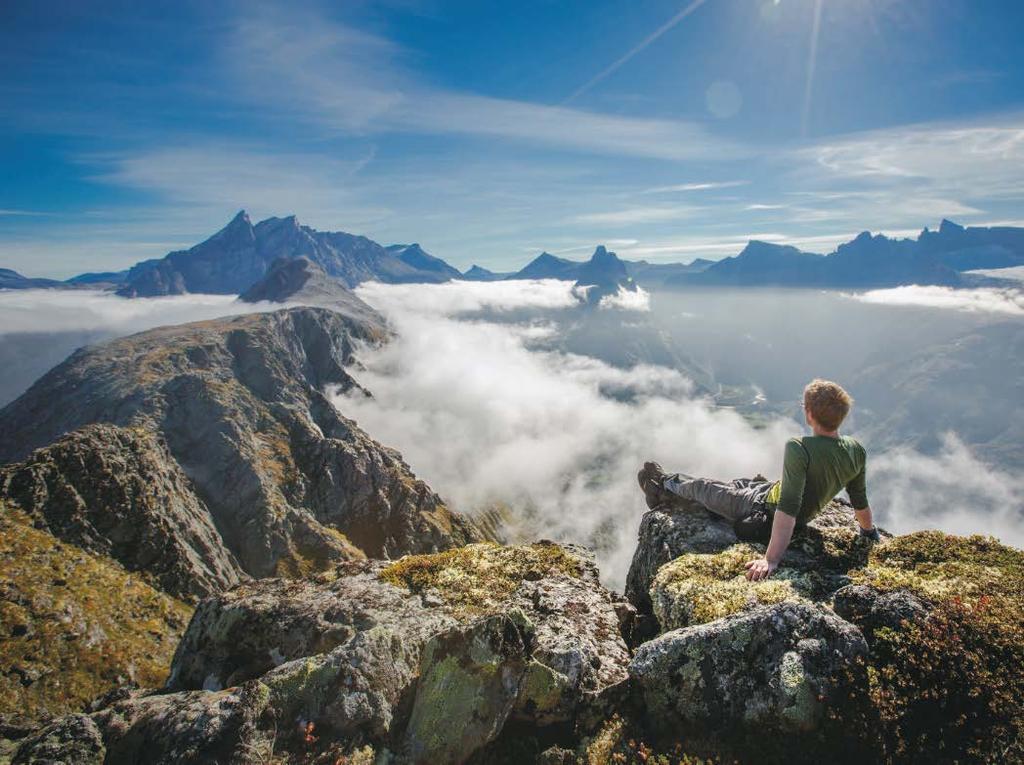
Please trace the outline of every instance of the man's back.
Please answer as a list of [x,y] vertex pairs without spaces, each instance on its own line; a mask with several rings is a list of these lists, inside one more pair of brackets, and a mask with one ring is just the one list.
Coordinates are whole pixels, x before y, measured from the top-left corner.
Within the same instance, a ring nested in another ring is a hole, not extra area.
[[796,518],[798,525],[805,525],[832,499],[845,488],[855,509],[868,508],[865,483],[866,473],[866,452],[862,445],[851,437],[814,435],[790,439],[786,445],[781,485],[769,497],[769,501],[777,500],[777,509]]

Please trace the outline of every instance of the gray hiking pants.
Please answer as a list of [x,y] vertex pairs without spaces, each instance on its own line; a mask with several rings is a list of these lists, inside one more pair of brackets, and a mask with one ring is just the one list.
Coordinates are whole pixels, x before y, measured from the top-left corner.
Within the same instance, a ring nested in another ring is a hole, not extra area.
[[738,479],[728,482],[702,478],[694,478],[680,473],[665,479],[663,485],[665,489],[685,499],[696,502],[715,514],[733,523],[745,520],[756,514],[768,515],[768,508],[765,501],[773,482]]

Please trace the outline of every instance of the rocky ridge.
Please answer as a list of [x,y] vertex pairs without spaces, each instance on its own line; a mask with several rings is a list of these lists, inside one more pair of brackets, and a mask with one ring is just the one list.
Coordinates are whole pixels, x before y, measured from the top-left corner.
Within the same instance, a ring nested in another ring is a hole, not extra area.
[[[11,501],[46,494],[44,484],[76,485],[75,476],[57,477],[67,455],[69,471],[81,464],[69,445],[32,457],[32,451],[97,422],[151,434],[160,443],[151,454],[157,463],[171,457],[172,501],[183,498],[169,513],[185,508],[207,517],[224,547],[218,554],[250,576],[308,572],[337,559],[434,551],[480,539],[471,522],[448,511],[442,500],[414,476],[396,452],[378,444],[338,412],[324,393],[325,389],[359,390],[344,366],[352,362],[357,343],[382,341],[386,331],[379,325],[321,308],[294,308],[158,329],[76,352],[0,412],[0,429],[8,436],[0,446],[0,461],[14,463],[1,468]],[[21,488],[29,481],[8,476],[38,474],[44,461],[50,477],[30,490]],[[114,440],[128,450],[140,448],[135,438]],[[110,455],[104,459],[130,462],[135,457]]]
[[487,543],[392,561],[351,561],[302,580],[273,579],[246,583],[201,602],[175,654],[169,679],[162,691],[125,692],[84,713],[62,718],[24,739],[13,761],[28,763],[83,750],[86,762],[128,762],[145,751],[157,762],[261,762],[349,762],[800,762],[1020,761],[1024,720],[1012,699],[1024,688],[1019,660],[1023,658],[1024,553],[988,539],[920,532],[869,544],[856,533],[849,507],[836,501],[798,538],[774,578],[756,584],[745,581],[742,564],[764,548],[737,540],[731,529],[698,507],[681,503],[654,508],[643,520],[626,601],[600,587],[592,560],[582,549],[550,543],[511,547]]

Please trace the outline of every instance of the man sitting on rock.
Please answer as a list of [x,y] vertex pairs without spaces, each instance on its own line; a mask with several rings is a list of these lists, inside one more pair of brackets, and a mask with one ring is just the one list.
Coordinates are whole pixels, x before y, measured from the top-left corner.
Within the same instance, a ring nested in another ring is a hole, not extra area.
[[866,451],[854,438],[839,435],[838,429],[850,410],[853,400],[843,388],[834,382],[816,379],[805,387],[803,399],[805,418],[814,435],[790,439],[785,446],[782,481],[770,482],[763,478],[741,479],[726,482],[680,474],[666,475],[658,463],[646,462],[638,477],[650,509],[676,498],[689,500],[732,522],[738,538],[748,541],[768,541],[765,557],[746,563],[747,578],[754,581],[766,578],[776,570],[796,529],[803,529],[844,487],[848,493],[862,535],[876,542],[879,538],[868,502],[865,481]]

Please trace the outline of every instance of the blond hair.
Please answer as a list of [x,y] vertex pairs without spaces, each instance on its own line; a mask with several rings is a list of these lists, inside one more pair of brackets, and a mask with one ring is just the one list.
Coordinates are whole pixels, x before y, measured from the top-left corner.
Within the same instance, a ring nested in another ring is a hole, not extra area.
[[814,419],[821,427],[831,431],[837,430],[848,414],[853,404],[854,400],[841,386],[834,382],[821,379],[814,379],[805,387],[803,399],[805,407]]

